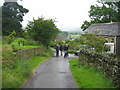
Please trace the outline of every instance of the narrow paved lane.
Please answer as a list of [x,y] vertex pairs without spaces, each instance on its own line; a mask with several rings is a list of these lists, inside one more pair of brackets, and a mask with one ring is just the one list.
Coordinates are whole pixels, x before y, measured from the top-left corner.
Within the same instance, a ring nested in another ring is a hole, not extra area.
[[46,61],[38,67],[35,70],[36,73],[28,80],[24,86],[24,88],[76,88],[76,86],[71,72],[69,68],[69,59],[65,58],[65,59],[61,56],[59,57],[53,57]]

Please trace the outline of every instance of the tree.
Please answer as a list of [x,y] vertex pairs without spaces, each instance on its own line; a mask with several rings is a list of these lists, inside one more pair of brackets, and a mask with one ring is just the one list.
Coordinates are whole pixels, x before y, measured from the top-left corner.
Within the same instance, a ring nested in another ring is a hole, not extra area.
[[83,28],[83,31],[87,29],[91,24],[100,23],[104,23],[115,22],[119,22],[120,20],[120,18],[118,18],[120,15],[118,13],[119,9],[118,11],[119,7],[120,9],[119,2],[105,2],[101,4],[103,5],[101,6],[95,5],[91,5],[89,13],[89,16],[91,20],[90,22],[86,21],[85,20],[81,27],[82,30]]
[[81,29],[83,29],[83,31],[88,28],[91,24],[91,22],[86,21],[85,20],[83,25],[82,23]]
[[64,31],[61,32],[62,36],[67,37],[68,36],[68,32]]
[[56,36],[59,32],[59,30],[54,23],[55,21],[51,19],[46,19],[46,20],[42,17],[40,18],[39,18],[36,20],[33,19],[33,21],[30,21],[26,28],[26,29],[28,33],[32,38],[40,43],[41,43],[46,46],[48,47],[48,46],[53,39],[55,39]]
[[2,7],[2,28],[3,32],[1,33],[5,36],[8,35],[14,31],[18,34],[16,35],[22,35],[20,34],[24,31],[22,31],[22,27],[21,22],[23,21],[23,17],[28,11],[28,9],[24,8],[22,8],[24,7],[20,5],[16,2],[5,2],[3,6]]

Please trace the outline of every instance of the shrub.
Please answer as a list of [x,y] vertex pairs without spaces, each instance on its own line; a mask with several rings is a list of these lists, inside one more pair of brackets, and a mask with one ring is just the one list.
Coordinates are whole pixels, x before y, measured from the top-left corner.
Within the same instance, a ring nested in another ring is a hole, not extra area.
[[76,41],[70,42],[70,46],[72,46],[72,49],[76,49],[79,50],[80,48],[87,49],[96,50],[94,51],[100,52],[104,51],[104,44],[106,41],[106,39],[105,38],[101,36],[97,36],[93,34],[87,34],[87,32],[85,36],[80,36],[80,38],[75,40]]
[[8,36],[8,44],[9,44],[14,41],[16,34],[16,32],[14,31],[9,35]]
[[14,51],[16,51],[23,48],[23,47],[26,42],[26,40],[22,38],[19,38],[17,39],[9,45],[13,46],[12,47]]
[[19,38],[17,39],[13,42],[17,42],[19,46],[22,45],[23,45],[23,47],[26,42],[27,41],[23,38]]
[[10,44],[13,49],[13,51],[16,51],[23,48],[23,46],[21,45],[19,46],[18,42],[13,42]]

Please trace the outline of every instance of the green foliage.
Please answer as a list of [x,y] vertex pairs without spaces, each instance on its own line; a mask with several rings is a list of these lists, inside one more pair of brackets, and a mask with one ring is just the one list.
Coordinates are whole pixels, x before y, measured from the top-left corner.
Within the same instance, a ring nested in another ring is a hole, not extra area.
[[82,30],[83,28],[83,31],[87,29],[92,23],[87,21],[84,21],[81,27]]
[[45,20],[45,19],[41,17],[42,18],[38,18],[37,20],[30,21],[28,25],[27,24],[27,28],[26,28],[28,33],[34,40],[39,42],[40,43],[41,43],[46,46],[48,47],[48,46],[53,39],[54,41],[54,39],[59,32],[59,29],[55,26],[54,22],[56,22],[54,20],[50,19]]
[[95,5],[91,5],[89,13],[89,16],[91,20],[90,22],[88,21],[84,21],[84,22],[81,27],[81,29],[86,30],[91,24],[100,23],[108,23],[112,21],[113,22],[120,22],[120,18],[117,17],[120,17],[120,15],[118,11],[119,11],[120,5],[119,7],[120,2],[104,2],[106,3],[102,3],[101,2],[102,6]]
[[[48,59],[46,57],[42,57],[38,56],[33,58],[32,58],[28,60],[14,60],[14,62],[12,63],[8,63],[10,64],[9,67],[4,67],[2,71],[3,71],[2,74],[2,84],[3,82],[2,87],[5,88],[18,88],[23,84],[26,79],[28,79],[28,78],[32,73],[33,69],[37,67],[39,65],[46,60]],[[7,63],[3,63],[5,64]],[[6,65],[2,65],[4,66]],[[11,64],[11,68],[10,66]]]
[[[2,64],[2,87],[5,88],[20,88],[20,87],[25,81],[26,80],[30,77],[33,72],[34,74],[33,69],[35,68],[46,60],[49,59],[47,58],[53,55],[53,51],[49,49],[45,49],[47,50],[42,54],[44,55],[40,56],[34,57],[28,60],[16,59],[11,58],[11,61],[10,59],[9,61],[10,58],[6,59],[10,62],[6,62]],[[6,50],[3,52],[8,51],[10,50]],[[6,57],[5,54],[4,57]]]
[[16,34],[16,32],[14,31],[7,36],[3,36],[2,39],[2,44],[9,44],[13,42],[13,41],[17,39]]
[[38,57],[35,57],[29,60],[29,66],[31,67],[31,71],[32,70],[38,66],[46,60],[47,60],[47,57],[40,56],[36,56]]
[[[26,80],[29,78],[32,73],[34,68],[35,68],[46,60],[47,60],[47,58],[53,55],[53,51],[49,49],[46,49],[42,55],[44,56],[40,56],[34,57],[28,60],[19,59],[17,58],[18,59],[13,58],[13,54],[12,50],[13,51],[10,45],[6,45],[4,44],[2,48],[3,48],[3,56],[1,56],[5,59],[4,60],[3,59],[4,63],[2,63],[2,87],[5,88],[19,88],[25,81]],[[26,46],[26,48],[37,48],[42,46]],[[17,39],[16,42],[19,41],[21,41],[21,39]]]
[[[24,38],[15,38],[13,32],[10,36],[11,38],[9,39],[13,39],[9,45],[8,42],[8,37],[4,37],[4,40],[7,40],[6,44],[4,44],[1,46],[3,50],[1,51],[0,52],[2,52],[2,57],[0,58],[3,58],[2,69],[2,87],[5,88],[19,88],[25,81],[26,80],[29,78],[32,73],[33,69],[37,67],[39,65],[46,60],[47,60],[48,57],[52,56],[53,52],[51,50],[47,50],[42,54],[44,55],[40,57],[40,56],[35,57],[28,60],[23,60],[19,58],[20,59],[16,58],[18,59],[15,58],[13,53],[13,49],[16,50],[22,49],[26,48],[24,49],[35,48],[40,48],[44,46],[39,45],[41,46],[35,46],[37,45],[37,42],[29,40],[25,40]],[[34,46],[30,46],[32,45],[36,45]],[[25,45],[25,46],[22,45],[26,44]],[[31,45],[29,45],[30,43]]]
[[74,59],[69,62],[70,64],[70,68],[74,77],[75,80],[77,84],[78,88],[114,88],[114,87],[111,82],[111,81],[106,78],[103,73],[98,70],[94,67],[90,66],[92,67],[84,66],[82,66],[78,65],[78,60]]
[[22,38],[29,39],[30,39],[30,35],[28,33],[26,29],[25,29],[22,35],[24,37]]
[[13,32],[13,29],[17,34],[18,36],[23,35],[20,33],[24,32],[22,30],[22,28],[21,22],[23,21],[23,16],[29,11],[27,9],[23,8],[24,7],[20,5],[16,2],[5,2],[2,7],[2,28],[3,26],[2,31],[3,29],[2,35],[5,36],[6,36]]
[[38,42],[30,39],[26,39],[26,41],[25,45],[33,45],[31,46],[41,45],[39,44],[38,43]]
[[50,47],[55,47],[58,43],[60,45],[65,43],[62,41],[53,41],[50,43]]
[[10,45],[6,44],[5,44],[3,45],[2,46],[2,52],[1,50],[2,54],[2,58],[3,56],[7,61],[7,59],[11,59],[13,56],[13,52],[12,54],[13,50],[12,47]]
[[68,50],[68,53],[74,54],[76,52],[73,50]]
[[27,41],[23,38],[19,38],[17,39],[13,42],[17,42],[19,46],[22,45],[23,45],[23,47],[26,42]]
[[3,36],[2,39],[2,44],[8,44],[8,40],[7,42],[8,39],[8,36]]
[[72,48],[72,49],[79,50],[80,48],[87,49],[92,49],[98,52],[102,52],[104,49],[104,44],[106,41],[106,39],[105,38],[101,36],[97,36],[91,33],[92,34],[87,34],[87,32],[85,36],[80,36],[80,38],[75,40],[76,41],[73,41],[69,43]]
[[8,44],[9,44],[14,41],[16,34],[16,32],[14,30],[10,35],[9,33],[7,40],[8,38],[7,42],[8,40]]
[[69,49],[72,50],[79,50],[79,48],[77,48],[79,44],[80,43],[78,43],[75,41],[68,41],[66,42],[69,46]]
[[22,38],[19,38],[17,39],[9,45],[13,46],[12,47],[14,51],[15,49],[15,51],[23,48],[24,44],[25,44],[26,40]]
[[46,49],[42,54],[41,56],[46,57],[54,56],[53,55],[53,51],[50,49]]
[[[14,73],[10,71],[12,70],[3,69],[2,74],[2,87],[5,88],[9,88],[14,87],[15,88],[19,87],[19,85],[23,83],[22,80],[23,82],[23,77],[22,76],[20,77],[18,73],[18,75],[12,74]],[[9,78],[8,79],[8,77],[9,77]]]
[[18,42],[13,42],[10,44],[14,51],[16,51],[23,48],[23,46],[18,44]]
[[35,41],[31,40],[26,40],[23,38],[19,38],[17,39],[13,42],[10,44],[13,50],[16,51],[21,49],[25,49],[36,48],[40,48],[44,46],[42,45],[37,45],[39,44]]
[[87,34],[85,38],[86,42],[85,40],[85,44],[91,47],[91,48],[95,48],[95,51],[100,52],[102,52],[104,49],[104,44],[106,41],[106,39],[105,38],[101,36],[97,36],[93,34]]

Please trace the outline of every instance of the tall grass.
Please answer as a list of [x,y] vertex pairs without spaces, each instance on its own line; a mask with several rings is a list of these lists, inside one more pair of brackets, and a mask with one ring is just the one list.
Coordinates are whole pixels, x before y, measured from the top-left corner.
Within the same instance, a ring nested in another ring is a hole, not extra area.
[[27,60],[16,60],[12,63],[8,63],[12,65],[10,66],[9,64],[9,67],[3,67],[2,74],[2,82],[3,80],[2,84],[2,87],[5,88],[19,88],[22,83],[28,78],[30,78],[28,77],[32,74],[32,70],[42,63],[43,61],[47,60],[47,57],[42,57],[38,56],[31,59]]
[[19,60],[21,61],[17,60],[15,60],[17,61],[12,64],[11,62],[11,68],[9,64],[9,67],[3,67],[2,72],[2,87],[5,88],[18,88],[23,82],[30,74],[29,75],[30,71],[30,68],[27,67],[30,67],[26,64],[28,63],[23,60],[24,61]]
[[2,54],[2,58],[3,57],[6,59],[12,60],[11,59],[13,56],[13,50],[11,46],[7,44],[3,44],[5,45],[2,45],[2,51],[1,49]]
[[103,73],[98,70],[94,67],[84,66],[79,66],[78,64],[78,60],[75,59],[70,61],[70,66],[71,70],[76,82],[78,87],[81,88],[113,88],[115,87],[111,84],[111,80],[109,80],[105,77]]
[[51,50],[47,50],[47,52],[46,50],[42,56],[37,56],[27,60],[17,59],[13,59],[9,61],[11,62],[4,62],[2,68],[2,87],[5,88],[19,88],[24,82],[26,80],[31,76],[29,75],[33,75],[32,74],[33,69],[40,65],[42,63],[46,60],[47,60],[49,56],[51,56],[50,54]]

